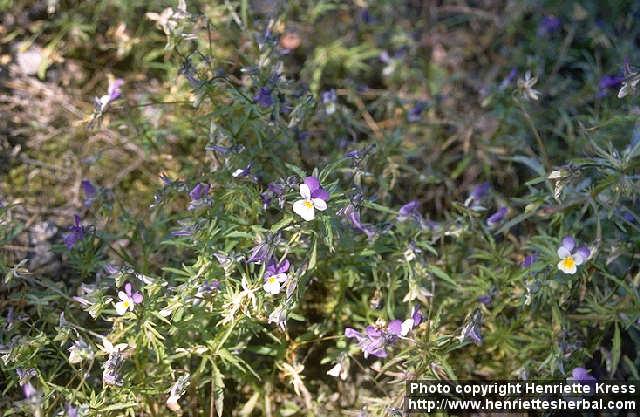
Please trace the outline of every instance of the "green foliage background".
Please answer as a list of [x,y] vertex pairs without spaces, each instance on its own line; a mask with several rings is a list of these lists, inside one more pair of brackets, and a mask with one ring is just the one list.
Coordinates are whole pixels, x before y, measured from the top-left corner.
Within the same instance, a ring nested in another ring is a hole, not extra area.
[[[184,415],[356,415],[365,408],[371,416],[388,415],[401,406],[405,379],[469,379],[566,378],[574,367],[587,367],[600,379],[638,379],[640,303],[638,170],[640,150],[637,97],[616,98],[617,90],[599,94],[599,81],[605,74],[622,74],[624,63],[637,63],[637,2],[488,2],[439,4],[413,1],[188,2],[187,13],[166,34],[149,15],[178,5],[162,1],[114,1],[2,2],[2,98],[0,189],[0,269],[5,279],[0,294],[1,409],[4,415],[55,415],[69,405],[87,404],[87,416],[174,415],[164,404],[177,377],[189,374],[191,382],[180,402]],[[407,318],[413,305],[420,305],[425,320],[383,360],[364,359],[356,343],[344,337],[345,326],[361,329],[374,322]],[[263,208],[260,195],[272,181],[292,176],[296,184],[313,173],[331,193],[328,210],[307,224],[290,210],[298,190],[288,189],[284,208]],[[222,265],[214,254],[247,257],[254,245],[279,233],[281,239],[272,249],[292,262],[290,295],[268,296],[262,289],[264,267],[236,260]],[[106,354],[73,365],[68,362],[69,346],[81,338],[97,353],[103,338],[128,345],[121,388],[102,384],[101,373]],[[559,272],[556,250],[566,234],[589,247],[593,255],[573,276]],[[113,302],[126,279],[144,292],[144,303],[123,317],[114,315]],[[53,257],[34,268],[34,227],[46,220],[59,230],[49,240]],[[106,93],[108,74],[124,79],[123,96],[95,119],[93,97]],[[62,234],[77,212],[92,229],[70,252],[62,244]],[[358,205],[364,223],[375,225],[378,234],[372,239],[352,228],[339,211],[352,201]],[[37,404],[23,399],[15,369],[37,369],[32,382],[43,396]],[[189,190],[199,182],[212,184],[211,205],[188,212]],[[538,78],[539,101],[526,100],[518,83],[528,70]],[[463,204],[475,185],[492,184],[481,211]],[[422,221],[396,221],[401,205],[417,199]],[[200,284],[220,279],[222,289],[200,303],[192,303]],[[252,98],[264,85],[272,86],[275,105],[263,109]],[[98,200],[86,207],[80,185],[85,178],[98,186]],[[33,74],[26,73],[18,58],[33,50],[40,58]],[[481,346],[462,336],[480,313]],[[336,111],[329,115],[320,95],[329,88],[337,91]],[[285,331],[267,319],[277,307],[288,311]],[[507,219],[490,228],[485,219],[500,207],[508,207]],[[547,34],[539,32],[543,17],[559,17],[561,26]],[[250,162],[257,182],[231,176]],[[326,375],[336,362],[349,369],[344,380]],[[105,273],[105,264],[126,265],[129,269],[113,277]],[[206,149],[212,145],[243,147],[226,155]],[[170,232],[186,226],[195,230],[191,237],[174,237]],[[408,117],[417,102],[426,106],[415,123]],[[283,55],[285,34],[300,44]],[[525,256],[536,252],[537,260],[529,269],[521,266]],[[358,160],[344,156],[353,149],[367,154]],[[85,307],[72,298],[80,294],[91,301]],[[504,81],[514,67],[519,75],[509,82]],[[184,70],[202,83],[190,84]],[[163,186],[162,173],[176,182]],[[392,58],[385,63],[378,56],[386,51]]]

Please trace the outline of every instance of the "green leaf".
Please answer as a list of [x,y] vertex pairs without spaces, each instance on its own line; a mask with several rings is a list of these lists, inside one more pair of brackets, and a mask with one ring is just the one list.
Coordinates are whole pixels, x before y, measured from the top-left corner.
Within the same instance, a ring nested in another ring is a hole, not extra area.
[[612,350],[612,360],[610,372],[610,375],[612,378],[618,366],[620,360],[621,344],[620,329],[618,323],[615,323],[613,339]]
[[295,165],[287,163],[285,163],[285,166],[290,170],[297,174],[301,179],[304,179],[306,176],[305,172],[300,168]]
[[455,287],[459,286],[458,285],[445,271],[434,265],[428,265],[427,270],[435,275],[440,279],[449,283]]

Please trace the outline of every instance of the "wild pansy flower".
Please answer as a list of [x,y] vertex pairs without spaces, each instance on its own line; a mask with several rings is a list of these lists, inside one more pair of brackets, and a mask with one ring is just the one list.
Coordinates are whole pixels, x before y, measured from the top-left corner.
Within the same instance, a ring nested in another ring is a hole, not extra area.
[[419,221],[422,218],[418,210],[419,204],[418,200],[413,200],[400,207],[398,214],[397,220],[401,222],[406,220],[412,218]]
[[537,259],[537,255],[536,253],[533,253],[526,255],[523,261],[522,262],[522,267],[524,268],[528,268],[532,266],[535,262]]
[[81,225],[81,220],[78,215],[74,215],[74,225],[70,226],[68,230],[69,232],[64,236],[63,241],[69,251],[76,245],[76,243],[84,238],[87,231],[87,227]]
[[266,210],[270,205],[273,199],[274,198],[278,198],[281,209],[284,203],[282,198],[284,195],[285,187],[280,184],[273,182],[268,184],[267,190],[261,193],[260,196],[263,203],[263,208]]
[[119,291],[118,296],[121,301],[115,303],[116,313],[120,315],[124,315],[128,311],[133,311],[136,304],[140,304],[143,300],[143,295],[139,292],[133,292],[131,283],[127,282],[124,287],[125,291]]
[[272,106],[274,102],[272,95],[272,90],[266,87],[261,87],[253,98],[254,102],[263,108],[267,108]]
[[360,212],[353,203],[349,203],[348,205],[338,211],[337,214],[341,216],[344,216],[353,228],[367,235],[368,239],[374,238],[377,234],[374,226],[369,224],[362,224],[360,217]]
[[186,389],[190,383],[190,374],[186,374],[178,378],[171,388],[169,397],[166,402],[166,406],[173,411],[180,411],[181,409],[180,404],[179,406],[178,401],[185,393]]
[[249,257],[246,262],[251,263],[262,263],[269,259],[270,260],[274,249],[280,241],[280,237],[279,232],[275,234],[267,234],[264,239],[259,242],[251,251]]
[[329,193],[320,186],[320,181],[315,177],[311,176],[305,178],[304,183],[300,184],[300,194],[302,199],[293,203],[293,211],[307,221],[313,220],[315,217],[315,210],[324,211],[328,208],[326,202],[329,198]]
[[483,317],[482,313],[480,309],[476,309],[471,318],[466,323],[463,327],[460,335],[457,339],[461,341],[459,342],[471,341],[480,346],[482,343],[482,339],[481,330],[483,321]]
[[68,350],[69,352],[69,356],[68,360],[71,364],[75,363],[79,363],[86,359],[87,360],[92,361],[95,355],[93,349],[83,340],[76,340],[73,344]]
[[[253,163],[250,162],[243,168],[235,170],[232,174],[233,179],[234,178],[243,178],[248,177],[251,173],[251,171]],[[255,177],[252,178],[256,179]]]
[[537,101],[541,93],[537,90],[532,87],[537,83],[538,79],[536,76],[532,76],[531,71],[526,71],[524,79],[518,79],[518,87],[521,91],[523,97],[527,100],[532,100]]
[[597,97],[601,98],[607,95],[610,90],[619,90],[623,83],[625,79],[625,77],[621,75],[605,75],[600,78],[598,86],[598,92]]
[[191,200],[187,210],[191,211],[204,205],[208,205],[210,202],[208,196],[211,186],[210,184],[198,183],[189,193]]
[[24,397],[27,399],[31,399],[37,395],[37,391],[30,381],[31,378],[37,376],[36,370],[32,368],[25,370],[21,368],[17,368],[16,372],[20,380],[19,383],[22,389]]
[[414,123],[420,121],[422,114],[422,112],[426,109],[427,105],[427,102],[423,101],[418,101],[409,111],[407,114],[407,119],[410,123]]
[[500,207],[498,210],[487,218],[486,222],[488,226],[493,226],[503,221],[508,211],[508,207]]
[[353,338],[357,340],[365,358],[370,355],[382,358],[387,357],[387,348],[396,343],[399,338],[407,335],[411,330],[419,325],[422,319],[422,315],[418,309],[414,309],[411,318],[404,321],[398,320],[393,320],[388,323],[386,328],[380,324],[370,325],[366,328],[364,335],[354,329],[349,327],[345,328],[345,336],[349,338]]
[[490,188],[490,184],[487,182],[483,183],[475,186],[470,193],[467,199],[465,200],[464,205],[474,211],[484,211],[485,209],[480,203],[482,199],[486,196]]
[[81,185],[82,190],[85,198],[84,203],[84,205],[88,207],[92,204],[96,197],[97,193],[96,187],[91,183],[91,181],[84,179],[86,180],[82,180]]
[[574,238],[570,236],[567,236],[562,239],[561,246],[558,248],[557,253],[560,260],[558,264],[558,269],[567,274],[573,274],[577,271],[577,267],[585,262],[590,257],[590,250],[585,246],[575,248],[576,244]]
[[280,293],[280,285],[287,280],[288,277],[286,273],[289,269],[290,265],[289,261],[285,258],[282,262],[278,263],[272,258],[266,268],[264,276],[265,282],[263,286],[264,290],[269,294],[276,295]]
[[335,89],[331,89],[326,91],[321,94],[322,103],[323,103],[325,107],[325,111],[328,116],[334,113],[336,109],[336,104],[337,97]]
[[589,385],[591,388],[591,392],[595,392],[595,384],[597,380],[596,378],[589,374],[589,372],[587,369],[580,367],[576,367],[571,371],[571,376],[566,379],[568,383],[574,382],[578,382],[582,385]]
[[107,94],[100,97],[96,99],[96,109],[98,113],[102,113],[106,110],[110,103],[118,99],[121,95],[121,89],[120,89],[124,82],[122,79],[117,79],[109,78],[109,84]]
[[551,15],[542,18],[539,24],[538,29],[538,36],[547,36],[552,34],[559,30],[561,26],[561,21],[558,17]]
[[369,325],[365,330],[364,335],[352,328],[345,328],[345,336],[349,338],[353,338],[357,340],[360,347],[366,359],[370,355],[382,358],[388,357],[387,348],[396,342],[402,331],[402,322],[396,320],[389,322],[386,329],[380,326]]

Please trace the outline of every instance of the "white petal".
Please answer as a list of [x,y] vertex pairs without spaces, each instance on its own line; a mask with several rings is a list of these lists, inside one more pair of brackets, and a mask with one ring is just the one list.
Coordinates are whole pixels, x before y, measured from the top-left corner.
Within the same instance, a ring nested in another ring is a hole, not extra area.
[[121,300],[125,300],[129,298],[127,294],[125,292],[121,291],[119,291],[118,296],[120,299]]
[[560,259],[564,259],[570,257],[572,253],[563,246],[560,246],[557,251],[558,256]]
[[312,200],[314,207],[320,211],[323,211],[327,209],[327,205],[325,201],[321,199],[317,198],[313,198]]
[[113,344],[106,338],[103,338],[103,344],[104,350],[108,353],[109,353],[113,352],[114,348]]
[[336,363],[334,367],[328,371],[327,370],[327,375],[334,376],[332,377],[337,377],[339,376],[342,369],[342,367],[340,363]]
[[401,334],[402,336],[406,336],[410,331],[413,327],[414,323],[414,320],[412,319],[408,319],[404,321],[403,322],[401,328]]
[[309,207],[305,204],[308,200],[299,200],[293,203],[293,211],[297,214],[301,216],[304,220],[309,221],[314,219],[315,215],[313,206]]
[[121,301],[115,304],[116,313],[120,315],[124,315],[126,313],[127,309],[126,303],[123,301]]
[[576,266],[578,266],[584,263],[585,262],[585,258],[583,256],[580,252],[577,252],[572,255]]
[[304,184],[300,184],[300,196],[306,200],[310,199],[311,194],[310,191],[309,187],[305,184],[303,183]]
[[572,267],[566,267],[563,259],[558,264],[558,269],[567,274],[573,274],[577,271],[576,264],[572,265]]
[[274,275],[274,279],[275,278],[277,282],[281,283],[286,281],[288,277],[287,277],[286,273],[281,273]]
[[273,281],[275,282],[269,282],[271,281],[267,280],[264,285],[263,287],[265,291],[266,292],[273,295],[276,295],[280,293],[280,283],[276,280]]

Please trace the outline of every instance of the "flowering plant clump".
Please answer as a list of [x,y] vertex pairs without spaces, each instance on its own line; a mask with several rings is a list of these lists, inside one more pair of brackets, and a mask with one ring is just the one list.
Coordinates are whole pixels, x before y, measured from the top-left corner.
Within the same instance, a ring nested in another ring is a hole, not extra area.
[[638,25],[632,24],[640,6],[626,2],[604,5],[591,0],[577,3],[461,2],[454,7],[440,2],[299,2],[167,0],[141,3],[99,0],[94,2],[47,2],[45,25],[40,5],[25,9],[22,1],[8,2],[3,18],[2,92],[0,130],[0,405],[3,415],[112,417],[127,416],[401,416],[407,380],[542,380],[579,381],[636,380],[640,374],[640,123],[638,119]]

